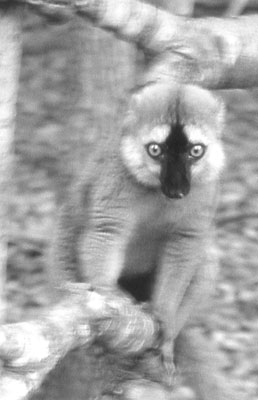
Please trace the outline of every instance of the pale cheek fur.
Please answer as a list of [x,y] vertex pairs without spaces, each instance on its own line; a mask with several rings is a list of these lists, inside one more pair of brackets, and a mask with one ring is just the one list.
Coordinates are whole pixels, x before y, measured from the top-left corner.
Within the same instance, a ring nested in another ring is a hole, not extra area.
[[223,168],[225,163],[225,159],[223,150],[220,144],[218,143],[214,143],[211,148],[207,155],[208,163],[210,167],[210,174],[211,178],[215,178],[219,175]]
[[159,183],[159,179],[161,170],[160,164],[156,163],[150,159],[146,159],[149,158],[148,155],[146,155],[145,162],[146,167],[153,176],[154,179],[155,177],[158,181]]
[[190,125],[186,127],[186,132],[188,139],[191,143],[201,143],[208,146],[206,153],[202,159],[192,166],[192,178],[193,182],[208,182],[216,179],[221,171],[224,165],[224,155],[222,147],[220,143],[215,141],[210,138],[211,134],[208,128],[203,127],[202,129],[194,125]]
[[137,143],[136,139],[129,137],[123,137],[121,144],[121,151],[124,163],[130,173],[135,177],[137,181],[145,185],[153,187],[157,187],[159,184],[159,166],[157,166],[153,163],[151,163],[146,159],[145,150],[143,149],[141,144]]
[[224,154],[221,145],[217,143],[213,143],[209,148],[204,156],[204,158],[192,166],[192,176],[193,182],[195,181],[208,182],[217,179],[224,165]]
[[138,146],[136,146],[135,140],[134,140],[130,137],[124,137],[121,142],[121,152],[124,162],[126,166],[129,170],[136,169],[140,168],[142,163],[142,155],[140,151],[138,150]]

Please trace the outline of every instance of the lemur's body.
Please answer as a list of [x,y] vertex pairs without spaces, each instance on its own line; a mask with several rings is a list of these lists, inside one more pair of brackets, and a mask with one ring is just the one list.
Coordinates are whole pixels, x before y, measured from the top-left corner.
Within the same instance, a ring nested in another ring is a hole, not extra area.
[[[139,300],[149,300],[164,326],[164,359],[169,363],[173,355],[173,343],[183,336],[185,345],[178,347],[189,350],[193,344],[187,335],[179,335],[183,328],[198,311],[200,305],[205,303],[213,284],[217,265],[210,247],[212,240],[212,224],[216,203],[218,178],[223,164],[223,153],[220,138],[223,125],[223,108],[220,102],[208,92],[197,87],[159,84],[151,84],[134,94],[121,132],[108,139],[93,157],[70,199],[63,207],[56,241],[54,263],[60,267],[52,279],[57,280],[61,278],[88,281],[97,286],[104,285],[115,287],[119,284],[134,295]],[[197,352],[192,352],[192,359],[189,365],[195,365],[189,375],[201,369],[195,385],[200,399],[211,400],[227,399],[218,388],[216,376],[209,377]],[[71,277],[71,266],[76,263],[77,274]],[[208,378],[203,382],[205,373]]]

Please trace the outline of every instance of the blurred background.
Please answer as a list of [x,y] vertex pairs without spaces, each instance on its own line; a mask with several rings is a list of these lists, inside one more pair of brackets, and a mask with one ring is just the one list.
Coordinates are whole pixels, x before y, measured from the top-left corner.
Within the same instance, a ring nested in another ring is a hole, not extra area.
[[[133,86],[136,70],[135,66],[136,52],[131,45],[119,41],[110,34],[102,32],[78,18],[63,24],[56,24],[26,8],[23,20],[23,50],[15,134],[12,196],[9,203],[10,235],[7,277],[8,314],[9,322],[29,318],[38,313],[39,307],[47,307],[49,299],[44,268],[46,251],[49,245],[55,221],[56,208],[62,198],[74,172],[78,170],[103,134],[116,134],[117,124],[126,92]],[[224,137],[227,159],[227,166],[222,177],[221,199],[217,215],[218,239],[221,266],[214,309],[205,328],[225,354],[225,367],[238,381],[243,391],[250,393],[250,400],[258,398],[258,190],[258,89],[248,91],[237,90],[220,93],[227,105],[227,123]],[[258,12],[258,1],[238,1],[214,0],[190,1],[170,0],[170,9],[180,14],[199,16],[216,15],[236,15],[242,13]]]

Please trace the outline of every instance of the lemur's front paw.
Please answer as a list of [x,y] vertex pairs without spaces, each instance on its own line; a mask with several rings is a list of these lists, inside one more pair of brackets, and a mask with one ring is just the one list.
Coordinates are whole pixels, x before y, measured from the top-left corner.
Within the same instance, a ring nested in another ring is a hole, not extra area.
[[161,350],[161,360],[164,370],[164,376],[163,383],[169,388],[173,386],[175,379],[175,368],[174,361],[173,346],[171,342],[172,341],[167,341],[162,345]]

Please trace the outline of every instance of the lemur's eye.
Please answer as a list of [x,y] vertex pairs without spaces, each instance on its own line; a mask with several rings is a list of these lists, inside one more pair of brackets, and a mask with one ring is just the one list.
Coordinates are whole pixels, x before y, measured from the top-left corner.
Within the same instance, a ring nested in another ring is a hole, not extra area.
[[147,151],[150,156],[155,159],[156,158],[160,157],[162,155],[163,151],[160,145],[156,143],[150,143],[147,147]]
[[189,156],[192,158],[198,159],[202,157],[204,155],[205,151],[205,146],[201,144],[194,144],[189,150]]

